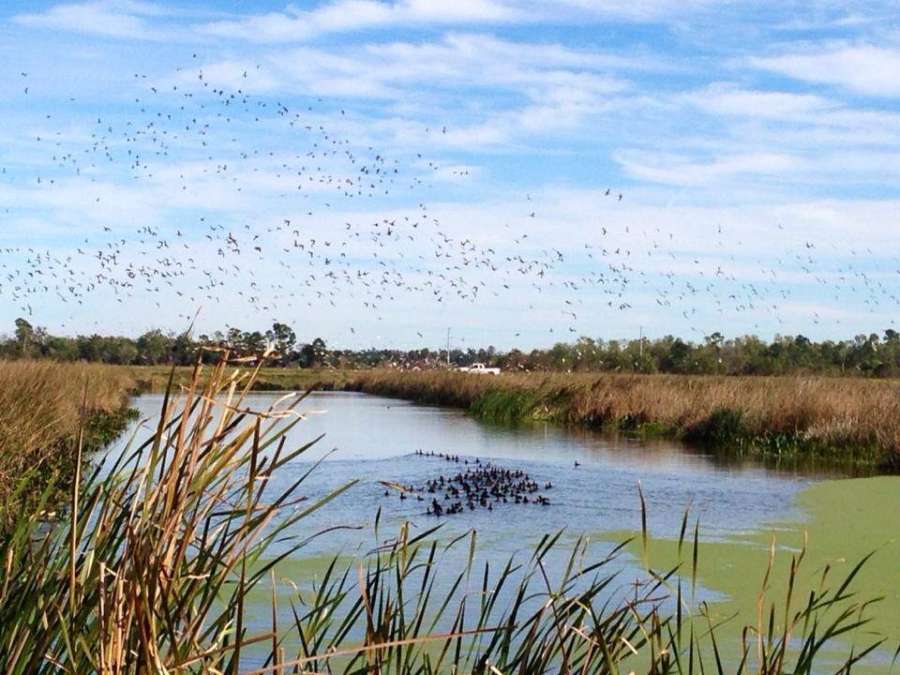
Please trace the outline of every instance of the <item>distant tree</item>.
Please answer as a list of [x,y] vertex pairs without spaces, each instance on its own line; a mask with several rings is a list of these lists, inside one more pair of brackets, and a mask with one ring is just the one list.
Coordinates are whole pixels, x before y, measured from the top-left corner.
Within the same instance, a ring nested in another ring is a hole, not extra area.
[[139,358],[141,363],[157,365],[168,362],[172,346],[172,339],[159,330],[152,330],[138,337],[137,344],[140,356]]
[[312,343],[303,345],[300,350],[298,363],[303,368],[318,367],[324,363],[327,356],[327,347],[325,341],[317,336]]
[[244,332],[241,339],[241,351],[246,355],[258,356],[263,354],[266,349],[266,338],[264,334],[258,331]]
[[322,338],[318,337],[313,340],[312,347],[315,361],[318,366],[324,363],[327,357],[328,353],[327,347],[325,342]]
[[716,331],[704,338],[705,345],[706,349],[701,353],[697,355],[698,360],[702,360],[705,367],[700,370],[711,371],[719,374],[722,362],[721,354],[722,348],[725,342],[725,338],[720,332]]
[[[654,340],[606,341],[581,336],[575,343],[560,342],[547,349],[534,349],[526,354],[516,348],[504,354],[492,346],[481,349],[451,349],[450,358],[453,365],[470,365],[477,360],[512,370],[548,370],[699,374],[716,372],[731,375],[770,375],[805,373],[862,375],[872,377],[900,377],[900,332],[888,328],[882,333],[859,334],[851,340],[814,342],[805,336],[776,336],[770,343],[752,335],[728,339],[716,331],[697,344],[668,335]],[[125,365],[132,364],[193,363],[202,347],[228,348],[238,355],[261,354],[269,343],[281,354],[276,365],[285,366],[294,363],[303,367],[330,365],[349,368],[386,367],[443,367],[446,363],[446,351],[424,348],[408,350],[385,349],[329,350],[321,337],[298,349],[296,334],[287,324],[276,322],[265,333],[236,329],[201,336],[196,341],[186,334],[176,336],[152,329],[136,339],[121,336],[81,335],[73,337],[55,336],[25,319],[18,319],[12,335],[0,336],[0,359],[45,358],[67,361],[83,360]],[[204,362],[215,363],[220,357],[216,351],[203,350]]]
[[174,362],[179,365],[191,365],[195,363],[198,349],[196,345],[187,333],[182,333],[172,340],[170,349]]
[[233,351],[240,352],[243,347],[243,332],[237,328],[233,327],[228,329],[225,339],[225,346]]
[[71,338],[51,336],[47,340],[45,346],[45,351],[48,358],[61,361],[76,361],[79,357],[77,342]]
[[292,360],[297,338],[295,333],[291,327],[283,323],[275,322],[270,330],[266,334],[266,338],[274,347],[279,356],[279,359],[282,364],[286,364]]
[[691,367],[691,363],[692,351],[689,345],[680,339],[676,338],[671,342],[668,353],[663,357],[662,368],[665,372],[676,373],[685,373],[690,371]]
[[575,349],[569,344],[557,342],[550,350],[548,355],[550,359],[550,364],[554,369],[566,371],[572,370],[575,364]]
[[717,348],[721,348],[721,347],[725,340],[724,336],[720,332],[716,331],[709,335],[704,338],[705,343],[709,346]]
[[18,347],[19,356],[25,358],[37,355],[37,332],[30,322],[22,318],[15,319],[15,337]]
[[117,338],[116,343],[116,351],[118,362],[123,365],[132,365],[138,363],[139,355],[139,350],[135,342],[127,338]]

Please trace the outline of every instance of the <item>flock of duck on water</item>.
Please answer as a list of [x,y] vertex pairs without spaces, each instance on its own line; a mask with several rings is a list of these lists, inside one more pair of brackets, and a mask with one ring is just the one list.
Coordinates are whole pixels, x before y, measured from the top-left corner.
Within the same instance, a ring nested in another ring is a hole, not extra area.
[[[519,469],[511,469],[475,458],[471,461],[454,454],[417,450],[415,456],[441,459],[457,464],[463,463],[467,468],[454,474],[440,475],[434,479],[426,481],[423,487],[384,483],[398,491],[400,500],[405,500],[414,495],[417,501],[425,501],[430,498],[426,513],[435,516],[449,516],[479,509],[494,511],[494,504],[509,504],[550,506],[550,499],[541,493],[541,485],[527,473]],[[552,489],[553,485],[548,481],[543,486],[544,491]],[[384,497],[391,494],[390,490],[385,490]]]

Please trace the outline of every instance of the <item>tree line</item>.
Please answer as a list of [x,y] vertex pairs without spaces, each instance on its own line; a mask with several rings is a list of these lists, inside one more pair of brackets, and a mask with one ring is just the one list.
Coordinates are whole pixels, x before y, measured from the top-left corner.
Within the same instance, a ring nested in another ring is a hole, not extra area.
[[270,349],[274,350],[273,365],[307,367],[325,365],[328,352],[324,341],[318,338],[307,344],[300,344],[294,331],[286,324],[276,323],[267,331],[242,331],[237,329],[194,337],[187,333],[172,333],[156,329],[148,331],[136,338],[98,335],[56,336],[22,318],[16,320],[14,332],[7,336],[0,336],[0,359],[50,359],[60,361],[81,361],[120,365],[193,365],[200,353],[206,361],[213,362],[217,359],[217,350],[228,350],[236,355],[259,355]]
[[[754,336],[727,338],[716,331],[699,343],[668,336],[656,339],[606,340],[583,337],[573,343],[558,343],[547,349],[497,351],[494,347],[478,349],[451,349],[448,362],[455,367],[480,362],[512,371],[595,371],[688,374],[775,375],[800,373],[878,377],[900,377],[900,333],[890,328],[882,334],[864,334],[848,340],[815,342],[803,336],[777,336],[769,342]],[[23,319],[17,319],[12,335],[0,336],[0,359],[43,359],[97,362],[119,365],[192,365],[200,352],[208,362],[217,360],[217,349],[240,355],[257,355],[272,348],[272,366],[308,368],[313,367],[362,368],[385,367],[429,369],[448,366],[447,351],[426,348],[410,350],[384,349],[329,349],[321,337],[303,343],[289,325],[275,322],[269,330],[243,331],[237,328],[195,337],[153,329],[136,338],[98,335],[55,336]]]

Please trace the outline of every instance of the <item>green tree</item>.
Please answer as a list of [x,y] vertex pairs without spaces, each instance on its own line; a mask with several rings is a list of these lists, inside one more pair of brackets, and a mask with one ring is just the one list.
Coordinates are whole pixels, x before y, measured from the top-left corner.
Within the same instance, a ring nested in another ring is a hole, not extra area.
[[186,332],[178,335],[171,343],[171,350],[172,356],[176,364],[181,365],[191,365],[195,363],[197,352],[197,346]]
[[327,347],[325,341],[318,337],[311,343],[303,345],[300,351],[299,365],[306,368],[315,367],[319,367],[324,363],[327,356]]
[[279,356],[279,359],[282,364],[286,364],[292,359],[297,339],[296,335],[291,327],[283,323],[275,322],[270,330],[266,332],[266,337],[273,345]]
[[266,349],[266,338],[264,334],[259,331],[244,332],[241,339],[241,350],[244,354],[258,356],[263,354]]
[[15,339],[17,343],[19,356],[25,358],[35,356],[37,338],[36,331],[30,322],[23,318],[19,318],[15,320]]
[[162,364],[168,361],[172,346],[172,341],[170,337],[166,335],[158,329],[149,331],[138,338],[137,345],[140,355],[140,362],[147,364]]

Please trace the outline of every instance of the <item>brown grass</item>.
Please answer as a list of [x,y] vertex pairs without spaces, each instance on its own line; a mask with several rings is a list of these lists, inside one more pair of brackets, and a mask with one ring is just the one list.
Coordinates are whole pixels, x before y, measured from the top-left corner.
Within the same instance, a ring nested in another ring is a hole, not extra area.
[[4,503],[27,473],[45,478],[62,467],[72,465],[74,446],[84,413],[89,417],[101,413],[112,414],[122,410],[127,403],[127,395],[134,382],[125,370],[113,367],[87,364],[18,361],[0,363],[0,503]]
[[[331,368],[317,368],[305,369],[297,368],[263,367],[258,371],[258,376],[253,385],[254,390],[297,391],[320,388],[335,389],[342,388],[361,371],[351,370],[338,370]],[[173,384],[178,388],[184,388],[190,384],[194,375],[193,367],[180,366],[173,369],[169,366],[118,366],[132,378],[140,391],[160,393],[165,391],[169,382],[169,377],[173,376]],[[212,369],[206,369],[200,375],[201,383],[205,385],[211,375]]]

